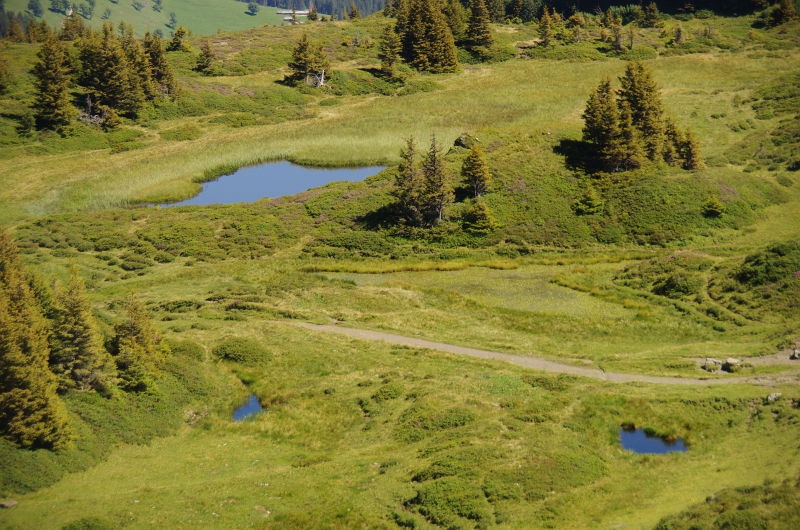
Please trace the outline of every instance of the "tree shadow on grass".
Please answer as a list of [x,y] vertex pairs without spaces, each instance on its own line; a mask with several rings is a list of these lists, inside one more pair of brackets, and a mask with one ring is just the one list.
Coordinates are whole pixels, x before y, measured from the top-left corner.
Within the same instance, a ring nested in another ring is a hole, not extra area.
[[603,169],[599,163],[595,146],[588,142],[578,140],[564,139],[552,150],[557,154],[565,157],[565,162],[568,168],[574,171],[578,170],[590,174],[601,172]]
[[396,227],[400,223],[402,219],[397,203],[390,203],[366,214],[355,218],[354,221],[362,228],[368,230],[378,230]]

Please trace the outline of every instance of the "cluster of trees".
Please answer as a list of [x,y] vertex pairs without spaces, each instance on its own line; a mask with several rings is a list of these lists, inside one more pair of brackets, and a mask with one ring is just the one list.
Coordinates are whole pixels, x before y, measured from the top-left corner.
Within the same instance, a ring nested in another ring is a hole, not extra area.
[[797,12],[793,0],[779,0],[774,5],[769,14],[769,24],[772,26],[777,26],[785,23],[797,18]]
[[[75,83],[84,88],[87,94],[86,105],[83,115],[87,119],[98,121],[106,128],[115,128],[119,123],[119,115],[134,116],[147,101],[177,96],[179,88],[167,59],[159,36],[148,32],[141,42],[134,37],[133,27],[122,22],[117,31],[107,22],[99,32],[78,28],[78,35],[74,44],[78,54],[71,56],[63,43],[54,34],[47,38],[37,54],[38,60],[33,69],[36,93],[33,107],[38,127],[56,129],[67,124],[77,114],[70,98],[71,84]],[[62,38],[69,29],[66,24],[62,31]]]
[[[453,203],[455,197],[452,177],[448,171],[441,146],[433,135],[428,152],[422,154],[419,162],[416,142],[413,136],[407,139],[406,145],[400,152],[401,161],[397,173],[394,191],[398,212],[406,224],[412,226],[432,225],[441,221],[446,207]],[[480,197],[491,190],[491,176],[485,156],[479,144],[475,141],[462,165],[461,172],[462,181],[476,200],[470,204],[464,216],[477,218],[472,222],[490,221],[490,212]]]
[[74,439],[74,433],[70,428],[68,415],[59,394],[70,391],[93,392],[109,397],[121,389],[127,391],[144,391],[159,373],[165,355],[159,347],[160,339],[152,325],[144,307],[132,294],[127,301],[127,318],[115,325],[113,338],[108,342],[110,351],[104,347],[104,338],[94,317],[87,297],[85,285],[74,267],[67,288],[49,287],[42,279],[25,270],[14,242],[7,232],[0,230],[0,435],[21,447],[64,448]]
[[604,170],[613,172],[637,169],[648,160],[655,162],[664,161],[671,165],[679,165],[688,170],[703,168],[698,142],[690,128],[683,133],[671,117],[664,118],[664,109],[657,84],[650,70],[641,62],[629,62],[621,79],[621,90],[612,89],[610,77],[605,77],[589,98],[583,117],[585,121],[582,138],[595,146],[598,160]]
[[10,42],[21,43],[35,43],[42,42],[53,32],[44,20],[37,22],[33,17],[25,15],[21,13],[7,12],[0,8],[0,36]]
[[330,63],[321,43],[315,42],[309,40],[307,34],[303,33],[300,41],[296,44],[292,54],[292,58],[288,65],[290,71],[286,76],[286,82],[294,84],[304,83],[316,87],[326,86],[326,75],[330,78]]

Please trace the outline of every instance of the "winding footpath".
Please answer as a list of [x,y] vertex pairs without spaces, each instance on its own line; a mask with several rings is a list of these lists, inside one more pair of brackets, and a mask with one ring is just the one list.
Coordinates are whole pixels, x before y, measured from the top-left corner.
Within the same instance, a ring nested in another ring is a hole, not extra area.
[[[610,372],[589,368],[568,365],[538,358],[477,349],[420,339],[382,332],[343,327],[336,325],[321,325],[302,322],[284,322],[285,323],[317,332],[334,333],[365,340],[380,340],[393,344],[432,349],[440,351],[483,359],[506,361],[523,367],[555,373],[569,374],[597,379],[617,383],[640,382],[656,384],[683,385],[719,385],[748,383],[757,384],[773,384],[777,382],[798,382],[797,373],[789,374],[777,374],[768,376],[730,377],[710,379],[664,377]],[[800,360],[796,364],[800,368]]]

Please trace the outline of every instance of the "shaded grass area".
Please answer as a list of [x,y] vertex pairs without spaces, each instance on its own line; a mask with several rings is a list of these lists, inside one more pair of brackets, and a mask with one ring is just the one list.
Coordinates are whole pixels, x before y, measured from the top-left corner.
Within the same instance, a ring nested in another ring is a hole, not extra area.
[[[266,354],[229,366],[269,410],[252,421],[232,425],[226,415],[211,415],[174,437],[158,439],[149,445],[120,448],[106,462],[88,471],[71,475],[47,490],[18,497],[20,506],[6,515],[9,524],[26,527],[54,528],[81,517],[96,517],[131,528],[201,524],[219,528],[256,524],[273,528],[362,526],[393,529],[402,520],[423,528],[432,523],[463,527],[585,527],[593,520],[651,526],[672,508],[727,484],[736,486],[770,477],[784,478],[787,466],[752,466],[753,461],[768,462],[778,453],[794,462],[782,449],[793,440],[785,428],[798,420],[791,387],[782,390],[787,399],[767,407],[763,389],[743,386],[720,389],[660,389],[657,395],[645,385],[610,386],[567,377],[555,378],[499,364],[459,358],[427,351],[315,334],[288,326],[252,321],[227,325],[230,335],[268,341]],[[687,454],[642,458],[619,449],[616,432],[622,422],[685,438],[691,449]],[[196,329],[188,337],[209,347],[219,342],[217,332]],[[650,479],[654,473],[679,484],[665,489]],[[735,454],[724,448],[734,437],[737,441]],[[758,442],[766,435],[773,440],[767,449]],[[639,496],[629,503],[631,490],[639,490]]]

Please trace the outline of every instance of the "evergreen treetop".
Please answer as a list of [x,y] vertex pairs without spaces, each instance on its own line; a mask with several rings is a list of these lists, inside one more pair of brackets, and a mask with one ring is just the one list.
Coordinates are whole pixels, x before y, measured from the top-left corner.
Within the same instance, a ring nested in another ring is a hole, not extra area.
[[399,60],[402,47],[400,40],[392,24],[387,24],[384,29],[380,43],[378,57],[381,61],[381,71],[384,75],[394,77],[396,74],[396,62]]
[[470,13],[466,40],[469,47],[473,49],[480,48],[490,48],[494,41],[494,38],[491,30],[489,13],[486,7],[485,0],[471,0]]
[[442,220],[445,208],[452,203],[454,196],[452,187],[442,154],[442,147],[437,141],[435,135],[432,135],[430,148],[424,157],[421,167],[423,183],[422,187],[424,214],[429,222],[438,222]]
[[55,35],[50,35],[41,47],[37,55],[38,60],[33,69],[35,93],[33,107],[37,123],[40,127],[51,128],[57,128],[67,125],[76,113],[69,96],[69,90],[71,81],[69,56]]
[[621,101],[627,102],[631,109],[633,122],[640,130],[643,138],[648,156],[651,160],[656,160],[661,156],[664,142],[663,107],[658,86],[649,68],[642,61],[628,62],[624,76],[620,78],[621,88],[619,95]]
[[402,26],[404,32],[401,36],[404,60],[419,70],[435,73],[452,72],[458,70],[458,64],[453,36],[441,10],[436,0],[409,0],[408,22]]
[[325,82],[325,75],[330,75],[330,63],[322,47],[321,43],[317,42],[313,42],[309,40],[307,34],[303,33],[302,37],[295,46],[292,53],[292,58],[288,65],[290,72],[286,79],[295,83],[304,82],[317,86],[323,86]]
[[491,187],[491,177],[485,155],[480,145],[476,141],[472,146],[462,165],[461,172],[462,177],[466,183],[472,190],[474,197],[479,197],[484,194],[489,192]]

